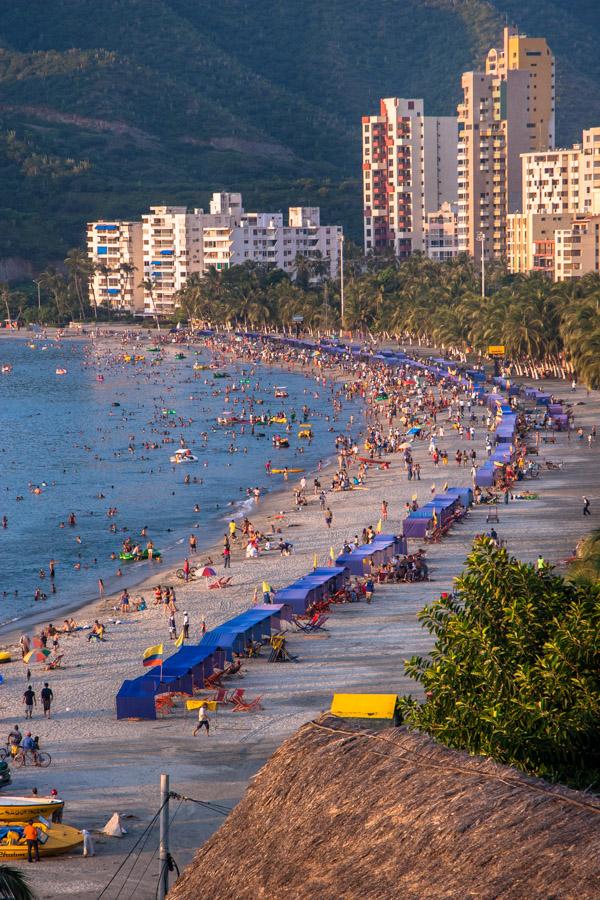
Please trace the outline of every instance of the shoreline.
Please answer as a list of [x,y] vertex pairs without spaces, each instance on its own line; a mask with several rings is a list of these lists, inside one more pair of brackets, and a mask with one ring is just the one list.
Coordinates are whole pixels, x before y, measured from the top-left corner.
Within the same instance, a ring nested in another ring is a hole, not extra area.
[[[404,674],[404,660],[413,654],[426,655],[431,649],[431,637],[415,618],[424,605],[452,586],[476,534],[489,530],[486,506],[476,508],[438,544],[426,545],[432,581],[377,586],[373,604],[353,603],[336,608],[321,635],[286,632],[289,649],[299,662],[272,666],[264,656],[244,662],[242,673],[225,686],[244,689],[248,698],[262,697],[262,709],[250,714],[235,714],[227,706],[211,716],[211,736],[192,736],[194,721],[179,704],[172,714],[153,721],[116,720],[115,695],[123,680],[143,675],[142,652],[148,646],[164,641],[165,657],[174,652],[163,610],[155,607],[122,618],[123,625],[109,627],[106,644],[88,644],[83,631],[60,641],[65,650],[65,668],[46,674],[37,665],[32,673],[35,691],[48,678],[55,693],[56,716],[46,721],[36,709],[33,722],[44,749],[50,750],[54,764],[49,771],[14,770],[14,793],[28,792],[33,784],[44,790],[55,786],[67,801],[66,822],[99,831],[114,811],[129,817],[130,834],[119,842],[98,838],[98,856],[83,865],[79,855],[50,861],[61,888],[47,888],[48,867],[33,872],[33,885],[44,897],[96,898],[157,809],[159,773],[170,772],[172,788],[181,794],[231,807],[239,800],[252,777],[282,740],[304,723],[329,708],[333,692],[419,693],[419,687]],[[327,564],[329,550],[379,519],[382,499],[389,501],[389,518],[383,530],[399,534],[406,501],[416,494],[421,505],[429,499],[433,486],[470,484],[469,469],[455,464],[452,454],[466,443],[449,427],[443,444],[449,455],[449,465],[435,468],[427,451],[427,440],[414,442],[415,459],[422,463],[422,481],[408,482],[400,453],[388,456],[389,470],[369,469],[365,492],[332,492],[327,498],[334,516],[331,532],[325,528],[322,511],[311,495],[307,508],[286,513],[295,552],[287,559],[275,551],[249,561],[233,554],[230,589],[207,590],[203,580],[176,584],[179,625],[183,609],[190,612],[190,643],[197,643],[200,615],[209,630],[250,607],[253,587],[264,578],[275,587],[290,583],[310,570],[314,552],[320,565]],[[539,496],[534,500],[500,505],[498,531],[513,555],[533,563],[540,553],[553,564],[562,562],[589,524],[581,515],[580,496],[584,491],[592,498],[592,528],[600,508],[600,470],[597,449],[560,433],[556,445],[540,445],[540,458],[567,461],[564,470],[543,470],[539,481],[525,483]],[[171,827],[179,867],[190,861],[194,851],[220,826],[222,818],[203,807],[185,804]],[[19,660],[4,667],[4,729],[22,720],[23,667]],[[572,395],[566,383],[551,382],[549,390],[575,403],[576,425],[590,426],[600,417],[600,393],[587,398],[582,388]],[[139,858],[145,871],[137,895],[150,900],[156,888],[158,864],[150,844]],[[289,511],[293,481],[279,486],[291,494],[280,503],[281,492],[263,498],[253,523],[282,508]],[[485,429],[477,424],[475,448],[483,455]],[[420,542],[410,541],[409,552]]]
[[[59,622],[65,617],[78,615],[82,620],[81,624],[91,624],[94,618],[114,614],[118,619],[118,612],[113,609],[122,590],[108,592],[103,598],[98,595],[82,600],[68,599],[47,609],[33,609],[26,615],[0,624],[0,650],[13,650],[17,644],[20,636],[36,626]],[[291,490],[298,476],[291,475],[291,480],[286,483],[281,475],[282,484],[260,497],[260,514],[255,501],[251,499],[252,507],[244,513],[240,512],[230,515],[238,521],[245,515],[253,515],[253,523],[265,534],[268,530],[268,512],[272,515],[280,509],[287,490]],[[159,583],[177,588],[185,583],[176,577],[176,572],[189,554],[184,553],[163,568],[161,563],[157,563],[152,574],[146,572],[137,579],[124,585],[131,594],[142,594],[149,591]],[[299,365],[287,364],[283,366],[262,361],[261,365],[273,371],[292,372],[304,375],[316,383],[319,371],[312,368],[308,373]],[[221,544],[207,540],[205,547],[199,542],[197,557],[213,557],[213,568],[218,567],[221,559]],[[329,452],[323,454],[324,463],[318,474],[325,477],[335,470],[335,451],[332,447]],[[361,411],[362,422],[357,424],[356,439],[361,440],[366,425],[368,410],[366,406]],[[327,373],[328,378],[337,383],[341,381],[344,373],[336,367]],[[304,473],[309,483],[317,474],[317,469],[311,468]],[[185,341],[185,347],[203,347],[203,342]],[[76,334],[68,336],[89,342],[91,336]],[[223,512],[223,527],[226,532],[229,513]],[[114,340],[115,335],[105,335],[106,340]],[[244,504],[246,500],[236,501],[231,504]],[[216,352],[211,347],[204,347],[209,352]],[[233,357],[233,349],[226,354]],[[270,475],[271,480],[280,476]],[[23,339],[27,339],[27,335],[20,334]],[[17,335],[8,334],[12,339]]]

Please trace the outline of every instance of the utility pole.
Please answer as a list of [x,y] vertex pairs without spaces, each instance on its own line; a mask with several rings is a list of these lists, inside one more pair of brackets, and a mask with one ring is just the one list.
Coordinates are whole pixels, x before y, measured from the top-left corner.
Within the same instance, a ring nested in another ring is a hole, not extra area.
[[482,298],[485,298],[485,257],[484,253],[485,243],[485,233],[480,231],[477,235],[477,239],[481,244],[481,294]]
[[161,803],[160,822],[160,834],[159,853],[160,875],[157,896],[158,900],[165,900],[169,887],[169,796],[170,792],[169,787],[169,775],[161,772],[160,779],[160,799]]
[[341,310],[341,326],[343,331],[344,323],[344,237],[343,233],[338,234],[340,264],[340,288]]

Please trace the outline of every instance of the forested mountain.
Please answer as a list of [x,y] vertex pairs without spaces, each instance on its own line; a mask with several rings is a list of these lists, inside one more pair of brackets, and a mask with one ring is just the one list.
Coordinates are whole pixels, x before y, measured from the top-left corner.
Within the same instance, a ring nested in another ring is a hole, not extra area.
[[83,241],[84,221],[101,215],[136,216],[151,202],[175,202],[205,207],[212,189],[242,189],[247,208],[281,209],[289,204],[318,203],[327,221],[342,222],[356,238],[360,232],[360,116],[376,110],[379,96],[423,96],[430,114],[452,114],[459,96],[460,72],[479,63],[490,45],[499,39],[504,22],[515,22],[527,33],[546,36],[557,57],[558,139],[563,145],[576,139],[582,128],[600,123],[600,17],[596,3],[587,0],[344,0],[166,0],[31,0],[4,5],[0,24],[0,258],[21,257],[40,264],[63,257],[67,248]]

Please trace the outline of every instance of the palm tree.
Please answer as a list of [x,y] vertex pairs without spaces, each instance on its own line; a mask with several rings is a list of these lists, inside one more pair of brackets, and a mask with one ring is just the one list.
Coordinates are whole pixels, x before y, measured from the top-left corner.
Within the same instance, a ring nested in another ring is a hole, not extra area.
[[64,261],[72,285],[79,303],[82,321],[85,319],[84,307],[83,284],[88,284],[92,271],[92,266],[85,252],[78,248],[72,248]]
[[160,323],[157,312],[154,300],[154,295],[153,293],[155,285],[155,282],[148,278],[143,280],[140,285],[149,295],[151,303],[152,311],[153,311],[158,333],[161,331],[160,327]]
[[4,864],[0,864],[0,897],[4,900],[35,900],[36,896],[30,886],[24,873],[19,868]]

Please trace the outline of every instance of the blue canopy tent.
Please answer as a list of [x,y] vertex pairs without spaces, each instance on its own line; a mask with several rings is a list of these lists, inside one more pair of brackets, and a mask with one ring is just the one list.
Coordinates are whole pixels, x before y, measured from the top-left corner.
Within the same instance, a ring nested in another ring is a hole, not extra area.
[[394,541],[394,554],[405,554],[407,550],[406,543],[403,537],[393,534],[385,534],[381,533],[374,536],[373,543],[385,543],[389,541]]
[[336,565],[342,565],[348,568],[351,575],[360,576],[370,573],[370,559],[377,551],[373,549],[373,545],[364,545],[347,554],[343,554],[336,559]]
[[433,529],[433,520],[432,511],[428,511],[428,515],[417,516],[412,513],[403,520],[403,533],[406,538],[423,538],[428,530]]
[[317,600],[317,589],[315,585],[310,585],[296,586],[293,585],[282,589],[276,592],[274,598],[277,604],[286,604],[290,606],[294,614],[304,614],[308,606],[309,606]]
[[133,680],[125,680],[118,692],[116,698],[117,719],[131,718],[156,719],[155,696],[161,693],[181,690],[178,677],[160,676],[160,667],[156,667],[157,674],[147,673]]
[[334,577],[335,583],[335,591],[342,589],[348,577],[348,572],[345,566],[336,566],[334,567],[318,567],[308,574],[311,575],[323,574],[324,575],[329,574]]
[[473,493],[471,487],[449,487],[446,492],[448,494],[456,494],[464,507],[467,508],[471,506],[473,501]]

